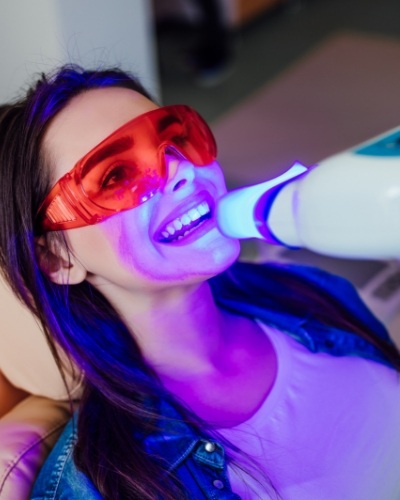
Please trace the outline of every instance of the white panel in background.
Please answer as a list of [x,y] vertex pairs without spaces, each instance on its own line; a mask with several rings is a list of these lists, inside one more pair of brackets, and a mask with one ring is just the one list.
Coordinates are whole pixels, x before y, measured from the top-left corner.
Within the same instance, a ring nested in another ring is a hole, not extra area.
[[144,85],[156,98],[160,98],[152,9],[149,0],[117,0],[112,2],[106,0],[0,0],[0,65],[2,69],[2,77],[0,81],[0,102],[5,102],[15,97],[33,81],[33,75],[42,72],[47,72],[62,64],[70,62],[93,68],[118,65],[136,74]]

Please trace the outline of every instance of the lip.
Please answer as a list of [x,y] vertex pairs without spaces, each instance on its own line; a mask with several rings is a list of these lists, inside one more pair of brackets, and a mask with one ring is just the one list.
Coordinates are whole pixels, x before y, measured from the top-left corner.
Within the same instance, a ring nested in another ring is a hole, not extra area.
[[[190,195],[190,199],[179,205],[163,219],[154,233],[153,238],[157,243],[171,246],[180,245],[184,245],[191,242],[200,237],[215,226],[214,220],[215,206],[215,201],[211,194],[208,191],[204,190],[191,197]],[[164,227],[190,210],[196,207],[202,202],[206,202],[209,206],[211,215],[210,218],[205,220],[188,235],[182,239],[169,242],[164,242],[160,241],[161,232]]]

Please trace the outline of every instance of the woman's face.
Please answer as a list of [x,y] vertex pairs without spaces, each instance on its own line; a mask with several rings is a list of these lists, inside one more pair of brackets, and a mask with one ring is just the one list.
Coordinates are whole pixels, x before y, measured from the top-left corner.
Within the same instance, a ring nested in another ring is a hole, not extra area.
[[[129,290],[158,290],[179,284],[186,284],[202,281],[226,269],[238,257],[239,245],[237,241],[224,237],[217,228],[215,221],[215,202],[226,190],[223,174],[218,164],[214,161],[210,166],[198,168],[182,158],[167,156],[168,178],[166,185],[152,198],[138,207],[122,212],[94,225],[64,231],[68,245],[79,265],[86,270],[88,280],[100,289],[111,292],[116,286]],[[157,108],[155,104],[137,92],[121,88],[93,89],[76,97],[53,120],[44,138],[44,151],[53,169],[52,174],[54,183],[72,168],[79,159],[120,126],[139,115]],[[178,227],[181,220],[190,216],[206,202],[211,208],[211,217],[192,229],[187,235],[178,240],[162,237],[163,232],[171,232],[171,227]]]

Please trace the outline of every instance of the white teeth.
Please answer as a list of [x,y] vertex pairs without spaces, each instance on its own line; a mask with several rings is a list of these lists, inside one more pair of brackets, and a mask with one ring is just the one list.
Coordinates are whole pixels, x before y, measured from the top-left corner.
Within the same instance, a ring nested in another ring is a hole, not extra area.
[[[208,203],[204,201],[195,208],[190,209],[187,213],[183,214],[180,218],[177,218],[168,224],[168,225],[161,233],[164,238],[167,239],[174,235],[176,231],[180,231],[183,227],[191,224],[210,212],[210,209]],[[188,234],[191,231],[187,230],[183,235],[178,235],[176,239],[180,239]]]
[[187,225],[190,224],[191,220],[191,219],[188,214],[184,214],[181,218],[181,221],[183,225]]
[[197,209],[201,216],[204,215],[209,212],[209,207],[207,203],[208,202],[202,202],[197,208]]
[[192,221],[194,221],[198,220],[201,216],[201,215],[197,209],[192,209],[190,210],[189,210],[188,214]]
[[181,229],[183,225],[181,221],[179,219],[175,219],[173,222],[173,224],[176,230],[180,230]]

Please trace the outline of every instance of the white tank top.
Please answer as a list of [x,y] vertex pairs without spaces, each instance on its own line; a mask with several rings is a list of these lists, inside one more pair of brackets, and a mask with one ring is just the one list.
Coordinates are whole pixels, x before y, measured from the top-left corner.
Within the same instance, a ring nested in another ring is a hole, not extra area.
[[[260,324],[270,339],[276,352],[278,363],[277,378],[271,391],[258,411],[247,421],[233,428],[220,430],[221,434],[255,460],[265,476],[261,475],[240,455],[237,460],[252,472],[252,480],[235,466],[229,466],[228,471],[233,490],[244,499],[266,498],[280,498],[284,500],[400,500],[400,389],[399,376],[396,371],[377,363],[356,357],[334,357],[324,353],[313,354],[286,334],[265,325]],[[267,484],[268,477],[279,496]]]

